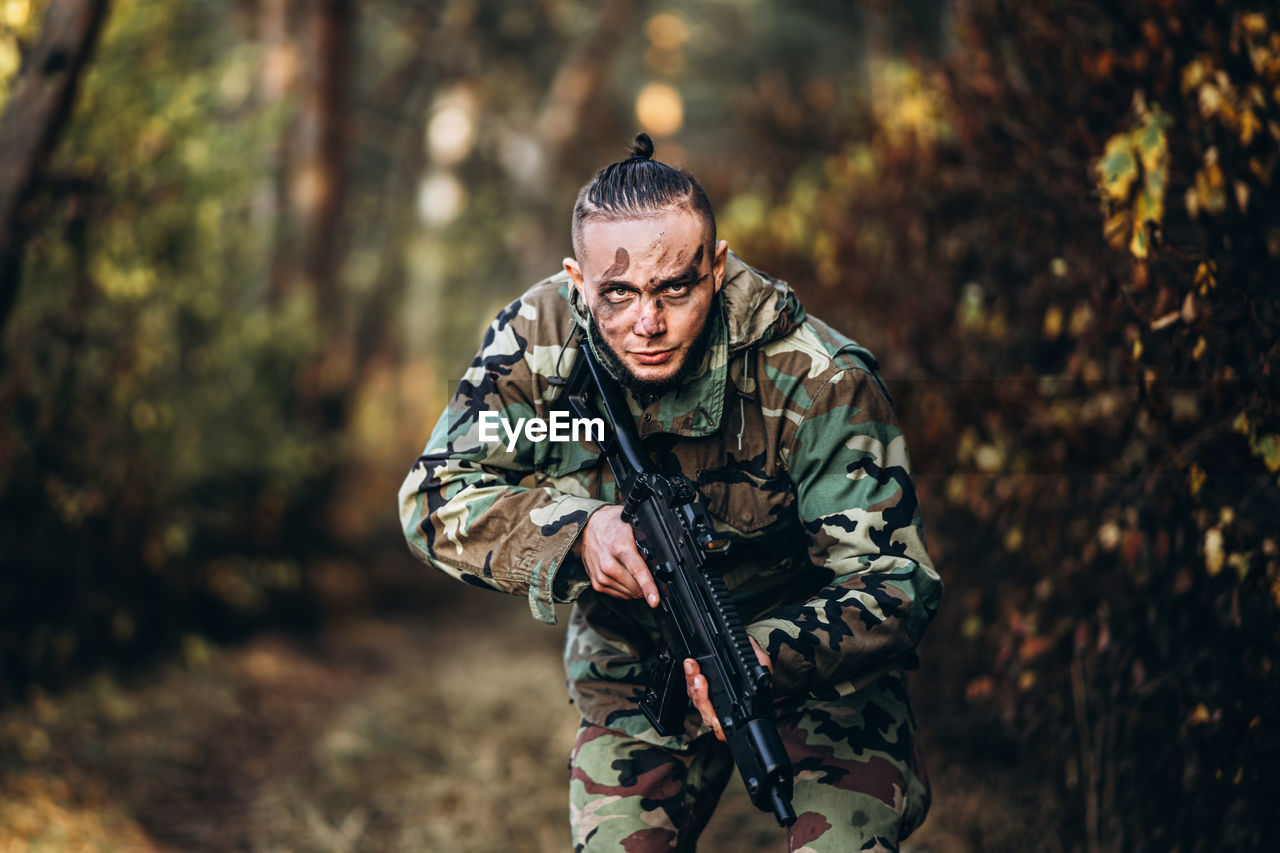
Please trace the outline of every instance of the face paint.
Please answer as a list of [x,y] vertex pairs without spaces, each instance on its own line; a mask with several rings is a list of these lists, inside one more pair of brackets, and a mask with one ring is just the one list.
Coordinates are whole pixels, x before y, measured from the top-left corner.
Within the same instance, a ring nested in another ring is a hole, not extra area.
[[630,265],[630,259],[629,254],[625,248],[618,247],[615,254],[615,259],[613,265],[606,269],[602,275],[603,279],[611,279],[623,275],[628,269]]
[[680,387],[701,365],[711,341],[712,323],[706,323],[674,373],[662,379],[654,380],[640,378],[627,366],[622,356],[610,343],[597,322],[596,317],[592,316],[588,319],[593,328],[594,340],[604,348],[612,364],[616,366],[619,381],[635,395],[644,405]]
[[614,317],[627,306],[621,303],[616,304],[608,299],[600,299],[593,308],[591,312],[593,316],[597,316],[606,323]]
[[627,372],[627,385],[648,394],[673,388],[699,365],[706,347],[707,319],[714,303],[715,286],[701,286],[709,276],[702,270],[708,256],[705,223],[690,211],[675,209],[650,217],[633,220],[602,220],[589,222],[583,232],[583,256],[612,263],[598,272],[588,267],[578,285],[604,345]]

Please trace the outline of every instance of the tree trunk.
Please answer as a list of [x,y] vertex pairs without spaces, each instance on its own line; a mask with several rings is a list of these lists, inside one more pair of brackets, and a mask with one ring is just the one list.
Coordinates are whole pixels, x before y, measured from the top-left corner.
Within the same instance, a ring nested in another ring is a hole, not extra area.
[[302,248],[302,268],[316,296],[319,317],[324,332],[336,333],[345,313],[339,285],[339,268],[345,249],[340,233],[346,175],[348,140],[346,89],[351,73],[351,61],[355,30],[354,0],[313,0],[310,17],[311,62],[301,115],[302,159],[298,184],[294,186],[295,202],[302,216],[304,240]]
[[325,335],[337,334],[344,312],[337,274],[345,247],[341,238],[341,221],[348,143],[346,88],[350,79],[355,29],[355,7],[352,0],[265,0],[264,5],[264,39],[280,67],[265,75],[263,96],[268,102],[296,98],[297,114],[280,145],[281,181],[277,213],[280,218],[270,291],[274,300],[301,288],[315,298],[317,318]]
[[25,205],[38,188],[42,172],[71,113],[79,80],[107,13],[108,0],[50,0],[37,43],[24,61],[0,125],[0,244],[0,327],[1,331],[15,302],[20,278],[25,231],[22,216]]
[[635,11],[635,4],[630,0],[607,0],[599,6],[592,29],[559,68],[551,85],[549,95],[539,117],[538,128],[548,163],[577,172],[580,156],[592,147],[579,141],[584,133],[584,120],[587,115],[600,116],[607,115],[606,111],[598,109],[608,85],[609,75],[618,45],[626,35]]

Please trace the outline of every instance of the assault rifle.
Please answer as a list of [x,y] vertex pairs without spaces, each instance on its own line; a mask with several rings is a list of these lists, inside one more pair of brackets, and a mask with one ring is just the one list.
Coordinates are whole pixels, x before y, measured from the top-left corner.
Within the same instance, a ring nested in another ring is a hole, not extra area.
[[616,383],[604,371],[585,341],[581,341],[565,395],[575,416],[591,418],[590,397],[595,394],[611,427],[600,446],[614,476],[623,507],[621,518],[633,527],[636,544],[658,587],[661,600],[654,612],[662,643],[650,664],[650,681],[638,705],[660,736],[681,735],[689,703],[683,667],[685,657],[696,660],[708,684],[710,700],[754,806],[773,813],[781,826],[790,826],[797,818],[791,805],[792,769],[772,719],[772,677],[756,657],[741,618],[728,593],[722,573],[729,540],[713,532],[701,497],[688,477],[658,472],[641,446],[631,414]]

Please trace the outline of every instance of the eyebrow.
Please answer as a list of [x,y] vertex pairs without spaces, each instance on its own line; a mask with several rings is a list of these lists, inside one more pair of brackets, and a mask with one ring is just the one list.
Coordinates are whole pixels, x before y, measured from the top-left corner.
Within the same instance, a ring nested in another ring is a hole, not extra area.
[[681,284],[696,284],[702,280],[698,268],[691,263],[684,271],[673,277],[665,279],[659,282],[659,286],[664,287]]
[[[655,290],[662,290],[673,286],[686,285],[692,288],[699,284],[706,278],[706,274],[700,274],[696,267],[691,265],[682,272],[676,276],[664,279],[656,283]],[[621,280],[612,279],[599,282],[596,288],[601,292],[612,289],[621,289],[636,292],[641,292],[642,288],[630,282]]]

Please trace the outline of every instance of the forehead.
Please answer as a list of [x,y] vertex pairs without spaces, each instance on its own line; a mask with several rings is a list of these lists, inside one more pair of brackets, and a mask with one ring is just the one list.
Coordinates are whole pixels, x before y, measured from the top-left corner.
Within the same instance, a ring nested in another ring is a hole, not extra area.
[[589,219],[583,224],[580,262],[589,278],[608,268],[615,269],[619,258],[626,256],[628,268],[634,272],[637,268],[658,269],[686,265],[691,262],[707,237],[705,224],[695,213],[682,208],[673,208],[642,218],[617,220]]

